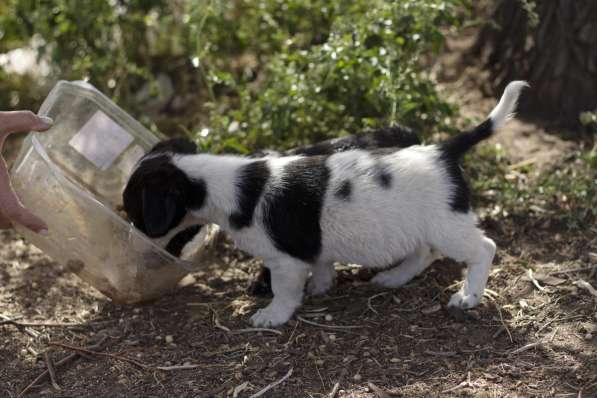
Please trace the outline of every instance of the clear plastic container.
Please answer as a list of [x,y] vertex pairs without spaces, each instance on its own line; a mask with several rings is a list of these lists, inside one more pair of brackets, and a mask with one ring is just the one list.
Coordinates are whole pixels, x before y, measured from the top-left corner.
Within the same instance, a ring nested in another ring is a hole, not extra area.
[[218,233],[217,227],[211,226],[203,229],[196,248],[183,259],[176,258],[157,245],[120,216],[116,210],[121,201],[122,190],[137,160],[156,143],[160,140],[87,82],[60,82],[53,88],[38,114],[54,118],[54,126],[46,133],[32,133],[27,136],[12,170],[12,183],[23,204],[44,219],[50,228],[47,238],[17,226],[19,233],[54,259],[66,265],[80,277],[116,302],[130,304],[154,299],[173,289],[184,275],[197,268],[212,255]]

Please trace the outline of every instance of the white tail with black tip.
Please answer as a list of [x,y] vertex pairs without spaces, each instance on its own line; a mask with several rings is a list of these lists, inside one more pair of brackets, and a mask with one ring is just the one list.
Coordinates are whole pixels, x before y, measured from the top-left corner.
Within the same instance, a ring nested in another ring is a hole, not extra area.
[[462,133],[450,139],[441,145],[444,154],[450,158],[459,158],[476,144],[490,137],[494,131],[500,128],[509,120],[514,116],[517,103],[522,89],[529,86],[527,82],[523,81],[512,81],[507,86],[498,104],[491,112],[486,120],[472,130]]

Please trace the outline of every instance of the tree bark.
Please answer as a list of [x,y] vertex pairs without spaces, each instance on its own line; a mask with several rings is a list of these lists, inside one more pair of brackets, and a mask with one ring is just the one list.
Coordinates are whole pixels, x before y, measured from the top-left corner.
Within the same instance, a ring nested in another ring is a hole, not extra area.
[[[579,128],[579,114],[584,111],[597,109],[597,0],[538,0],[534,1],[539,19],[538,24],[532,24],[528,12],[524,9],[522,0],[498,0],[493,15],[494,24],[490,24],[481,30],[472,51],[473,55],[481,59],[485,67],[491,71],[491,88],[498,96],[510,80],[526,79],[532,87],[521,99],[519,112],[522,116],[563,127]],[[528,4],[534,0],[526,0]]]

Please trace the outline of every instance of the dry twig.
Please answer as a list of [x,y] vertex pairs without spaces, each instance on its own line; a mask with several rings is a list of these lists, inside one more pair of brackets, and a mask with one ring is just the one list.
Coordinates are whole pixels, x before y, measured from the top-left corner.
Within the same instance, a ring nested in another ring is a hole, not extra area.
[[527,275],[530,280],[537,289],[541,291],[545,291],[545,288],[541,286],[537,280],[533,275],[533,273],[532,269],[529,268],[527,272]]
[[378,398],[390,398],[390,395],[385,391],[373,383],[372,382],[368,382],[368,387],[375,393]]
[[465,387],[474,387],[472,383],[471,382],[471,375],[470,370],[467,374],[467,379],[461,382],[461,383],[456,386],[446,390],[445,390],[440,393],[447,393],[452,392]]
[[65,344],[57,342],[50,342],[49,345],[59,347],[70,350],[75,351],[81,354],[85,354],[93,356],[105,357],[114,359],[129,363],[143,369],[147,369],[151,367],[136,360],[122,356],[117,354],[107,353],[100,352],[85,348],[81,347],[72,346]]
[[595,297],[597,298],[597,291],[591,284],[584,280],[580,279],[576,281],[573,283],[577,286],[586,290]]
[[502,314],[501,309],[498,303],[494,303],[495,306],[497,310],[503,327],[506,331],[508,335],[511,342],[512,344],[513,342],[513,340],[512,335],[508,327],[503,318]]
[[164,371],[168,371],[185,370],[194,369],[202,367],[201,365],[195,364],[187,364],[183,365],[165,366],[159,366],[155,367],[155,369]]
[[[49,374],[49,370],[45,370],[28,385],[21,391],[17,398],[20,398],[24,396],[29,392],[31,388],[39,382],[43,380]],[[65,364],[81,356],[80,353],[75,352],[71,354],[59,361],[55,363],[55,367]],[[100,348],[107,338],[107,336],[103,336],[98,342],[86,348],[88,349],[93,350],[101,349]]]
[[261,396],[271,389],[275,387],[283,382],[291,376],[294,368],[290,368],[286,375],[284,376],[280,379],[268,385],[258,392],[250,396],[250,398],[256,398]]
[[244,333],[261,332],[273,333],[278,335],[282,335],[284,334],[280,331],[275,329],[263,328],[243,328],[245,329],[240,329],[230,330],[231,333],[236,334]]
[[350,329],[358,329],[363,328],[366,326],[350,325],[330,325],[322,324],[308,320],[303,317],[297,315],[297,319],[307,324],[314,326],[337,330]]
[[444,357],[448,357],[455,356],[456,354],[456,352],[450,351],[444,351],[446,352],[440,351],[435,351],[427,350],[426,349],[425,354],[436,356]]
[[556,271],[548,273],[548,275],[555,275],[573,273],[577,272],[590,271],[596,269],[597,269],[597,265],[593,265],[591,266],[583,267],[574,269],[570,269],[566,270]]
[[372,300],[378,297],[384,296],[388,294],[388,292],[383,292],[374,295],[368,298],[367,303],[367,307],[373,312],[378,315],[379,315],[378,311],[374,309],[371,303],[372,303]]
[[339,390],[340,384],[339,382],[336,382],[333,387],[329,395],[329,398],[336,398],[337,395]]
[[44,353],[44,358],[51,382],[52,385],[55,390],[61,390],[61,389],[57,382],[55,370],[53,362],[47,351],[45,352]]

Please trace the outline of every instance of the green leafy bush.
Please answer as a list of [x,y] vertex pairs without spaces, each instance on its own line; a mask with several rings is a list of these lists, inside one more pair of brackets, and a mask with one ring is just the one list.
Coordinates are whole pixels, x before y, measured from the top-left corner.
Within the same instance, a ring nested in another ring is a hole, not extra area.
[[[56,0],[50,1],[8,0],[0,6],[0,53],[33,43],[41,59],[48,60],[51,71],[49,79],[87,79],[143,122],[172,135],[189,134],[211,150],[244,152],[259,147],[287,147],[354,132],[378,125],[399,122],[429,133],[444,125],[445,119],[453,114],[453,108],[439,97],[424,62],[441,48],[444,40],[441,29],[460,25],[458,16],[466,7],[467,0],[404,0],[400,1],[362,0],[347,2],[340,0],[218,0]],[[159,95],[162,74],[172,82],[175,97],[155,111],[139,101],[138,92],[149,83],[149,95]],[[9,89],[19,94],[17,86]],[[19,104],[29,104],[24,97]]]

